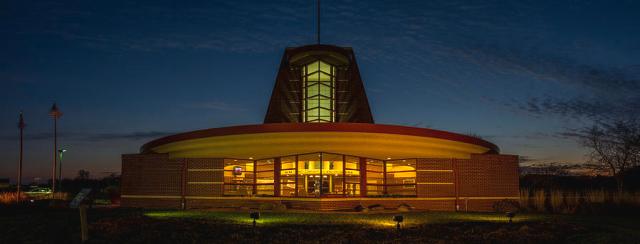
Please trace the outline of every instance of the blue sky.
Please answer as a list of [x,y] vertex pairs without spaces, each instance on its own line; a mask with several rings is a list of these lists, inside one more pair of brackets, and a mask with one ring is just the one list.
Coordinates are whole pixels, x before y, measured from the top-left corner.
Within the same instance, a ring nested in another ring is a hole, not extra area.
[[[64,113],[59,122],[60,144],[70,149],[64,161],[64,175],[73,177],[79,169],[88,169],[95,178],[120,170],[120,154],[135,153],[144,142],[168,134],[197,129],[262,122],[284,47],[315,43],[314,1],[83,1],[10,1],[0,2],[0,83],[3,87],[0,104],[0,177],[14,177],[18,157],[17,118],[19,110],[24,110],[27,125],[25,147],[25,179],[36,177],[49,178],[52,149],[52,122],[46,113],[55,100]],[[324,0],[322,8],[322,43],[354,47],[376,122],[424,127],[478,135],[499,145],[503,153],[523,155],[530,162],[584,162],[585,151],[573,139],[562,136],[565,132],[590,124],[596,119],[638,112],[640,106],[640,3],[636,1],[368,1]]]

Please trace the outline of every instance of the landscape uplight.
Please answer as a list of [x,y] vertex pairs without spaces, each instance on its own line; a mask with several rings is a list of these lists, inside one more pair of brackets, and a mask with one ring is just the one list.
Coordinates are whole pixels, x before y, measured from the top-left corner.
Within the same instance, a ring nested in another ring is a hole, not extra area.
[[253,220],[253,226],[255,229],[256,225],[256,220],[260,218],[260,213],[256,211],[252,212],[250,212],[250,218],[254,219]]
[[400,231],[400,223],[404,222],[403,221],[403,215],[396,215],[393,217],[393,221],[397,222],[396,223],[397,230]]
[[512,223],[512,219],[516,216],[516,213],[512,211],[508,211],[510,212],[506,212],[506,215],[509,219],[509,223]]

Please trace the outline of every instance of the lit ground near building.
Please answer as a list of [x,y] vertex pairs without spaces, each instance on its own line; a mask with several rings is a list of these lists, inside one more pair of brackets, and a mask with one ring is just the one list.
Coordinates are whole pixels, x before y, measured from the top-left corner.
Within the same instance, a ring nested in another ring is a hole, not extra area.
[[[640,236],[637,231],[640,227],[633,216],[605,216],[601,215],[581,216],[526,214],[517,215],[511,225],[503,214],[447,212],[423,212],[401,213],[405,220],[402,225],[402,230],[398,232],[392,219],[397,212],[358,213],[289,211],[285,212],[262,212],[254,230],[247,211],[187,210],[89,209],[90,243],[298,243],[331,243],[342,242],[365,243],[393,242],[424,243],[583,243],[636,243]],[[75,243],[79,241],[79,221],[77,210],[69,209],[5,209],[0,210],[3,217],[0,221],[0,243]]]

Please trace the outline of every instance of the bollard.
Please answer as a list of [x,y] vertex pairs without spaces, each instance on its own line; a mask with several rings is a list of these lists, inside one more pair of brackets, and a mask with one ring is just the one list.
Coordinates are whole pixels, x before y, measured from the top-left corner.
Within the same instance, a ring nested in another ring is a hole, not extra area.
[[83,243],[87,241],[88,239],[88,227],[86,209],[87,209],[86,205],[80,205],[79,208],[80,214],[81,240]]

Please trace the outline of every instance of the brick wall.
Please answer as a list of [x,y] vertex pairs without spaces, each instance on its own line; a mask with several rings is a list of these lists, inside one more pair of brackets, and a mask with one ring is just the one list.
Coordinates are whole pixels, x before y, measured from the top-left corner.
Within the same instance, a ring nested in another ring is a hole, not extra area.
[[[137,207],[141,206],[160,207],[171,207],[180,206],[180,197],[182,190],[182,180],[183,160],[175,160],[169,159],[167,154],[131,154],[122,156],[122,172],[121,193],[123,196],[121,205],[127,207]],[[150,202],[145,199],[141,199],[126,197],[127,195],[132,196],[144,195],[161,196],[165,196],[168,198],[160,199],[155,199]]]
[[518,197],[519,186],[518,157],[513,155],[471,155],[470,159],[417,159],[416,168],[417,198],[398,198],[316,199],[264,198],[223,198],[223,159],[207,158],[169,159],[167,154],[122,155],[122,156],[122,206],[139,207],[179,207],[184,206],[188,208],[223,207],[256,207],[265,202],[282,202],[293,208],[306,209],[351,209],[359,204],[366,206],[374,204],[380,204],[387,208],[395,208],[404,202],[420,210],[446,210],[491,211],[495,202],[504,199]]
[[185,160],[187,164],[186,179],[186,196],[222,196],[223,192],[223,178],[224,174],[223,167],[224,161],[223,159],[209,158],[189,158]]
[[430,198],[439,197],[455,197],[455,176],[453,168],[453,159],[416,159],[416,172],[417,196],[420,197]]

